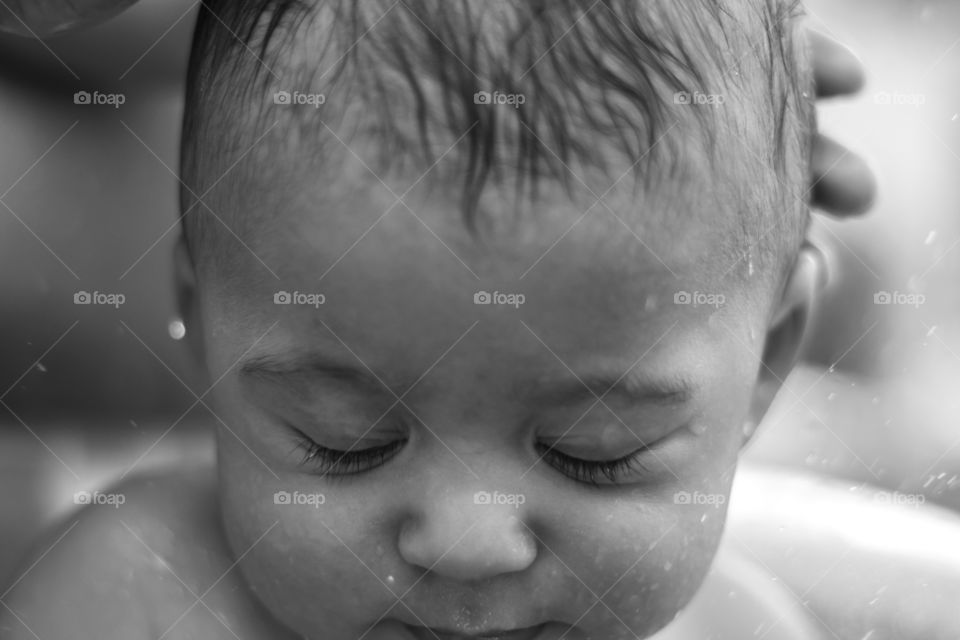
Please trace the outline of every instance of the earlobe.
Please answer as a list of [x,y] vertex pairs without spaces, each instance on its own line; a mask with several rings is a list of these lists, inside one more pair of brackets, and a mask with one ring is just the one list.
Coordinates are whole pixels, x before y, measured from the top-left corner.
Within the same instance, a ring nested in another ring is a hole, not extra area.
[[793,270],[789,277],[769,322],[761,363],[748,417],[749,429],[744,429],[745,441],[749,439],[766,414],[776,395],[796,363],[800,353],[818,293],[824,281],[825,262],[822,254],[814,245],[805,244],[801,250]]

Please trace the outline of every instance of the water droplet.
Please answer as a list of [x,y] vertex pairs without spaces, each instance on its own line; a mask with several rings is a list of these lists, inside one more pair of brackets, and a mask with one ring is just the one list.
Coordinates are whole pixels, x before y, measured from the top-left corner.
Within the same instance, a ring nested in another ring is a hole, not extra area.
[[833,373],[835,373],[836,365],[835,363],[828,368],[828,372],[832,374]]
[[832,392],[827,396],[827,400],[830,401],[834,400],[837,396],[838,395],[834,392]]
[[928,246],[934,243],[936,239],[937,235],[937,230],[931,230],[925,239],[924,244]]
[[880,403],[880,397],[878,396],[874,396],[872,399],[872,404],[877,405]]
[[43,372],[47,372],[47,371],[46,367],[41,363],[39,361],[36,365],[36,367],[39,371]]
[[174,340],[180,340],[185,337],[186,329],[185,325],[181,319],[177,318],[170,321],[168,325],[168,335]]
[[395,583],[395,579],[393,575],[388,575],[385,580],[388,584],[392,585]]
[[700,521],[701,523],[705,523],[708,518],[708,514],[705,513],[701,516]]
[[703,436],[707,432],[708,426],[700,422],[695,422],[697,423],[693,423],[689,426],[689,430],[693,433],[698,436]]
[[671,571],[672,567],[672,563],[670,561],[666,561],[663,566],[664,570],[668,572]]
[[960,113],[956,113],[958,114],[954,114],[951,119],[952,122],[958,122],[956,121],[960,120]]
[[748,275],[752,277],[754,275],[755,269],[754,263],[751,257],[748,261]]
[[645,301],[644,307],[645,311],[650,312],[655,311],[658,307],[658,300],[657,296],[651,294],[646,296]]
[[939,328],[935,325],[931,328],[930,328],[926,335],[928,337],[932,337],[937,330]]

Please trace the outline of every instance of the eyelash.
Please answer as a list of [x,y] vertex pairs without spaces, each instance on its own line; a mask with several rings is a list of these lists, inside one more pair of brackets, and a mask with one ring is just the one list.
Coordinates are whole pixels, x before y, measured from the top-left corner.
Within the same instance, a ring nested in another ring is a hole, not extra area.
[[639,458],[650,449],[649,445],[637,450],[622,458],[610,461],[590,461],[577,458],[559,452],[546,445],[538,443],[537,448],[542,451],[542,455],[563,473],[578,481],[597,487],[601,485],[597,481],[600,476],[604,476],[612,483],[616,483],[622,474],[632,473],[649,473],[650,469],[643,465]]
[[301,433],[297,447],[302,455],[301,465],[305,466],[309,465],[315,467],[315,470],[325,476],[342,476],[358,474],[381,465],[390,456],[405,444],[407,440],[399,440],[383,446],[354,451],[343,451],[326,448],[313,441]]
[[[323,476],[343,476],[359,474],[377,467],[405,444],[407,440],[399,440],[384,446],[355,451],[343,451],[325,448],[298,431],[299,439],[297,446],[302,455],[301,465],[311,465]],[[561,453],[539,442],[536,446],[544,458],[548,459],[558,470],[576,480],[596,487],[601,485],[596,481],[602,476],[614,484],[625,473],[649,473],[649,469],[640,462],[641,456],[651,448],[647,446],[637,450],[620,459],[609,461],[590,461],[577,458]]]

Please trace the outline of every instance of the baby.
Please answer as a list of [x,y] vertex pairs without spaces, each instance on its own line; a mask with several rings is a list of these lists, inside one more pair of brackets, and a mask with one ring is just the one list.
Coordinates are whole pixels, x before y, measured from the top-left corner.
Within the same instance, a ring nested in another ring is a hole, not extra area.
[[217,430],[217,464],[130,479],[115,490],[127,496],[122,508],[90,507],[7,599],[6,638],[310,638],[316,640],[419,640],[481,637],[520,640],[647,638],[667,626],[699,591],[717,551],[738,456],[794,363],[816,287],[818,264],[804,248],[810,139],[813,131],[813,79],[798,31],[796,3],[783,0],[551,0],[216,1],[201,10],[190,63],[182,147],[183,240],[177,247],[177,290],[188,342],[210,379],[202,400]]

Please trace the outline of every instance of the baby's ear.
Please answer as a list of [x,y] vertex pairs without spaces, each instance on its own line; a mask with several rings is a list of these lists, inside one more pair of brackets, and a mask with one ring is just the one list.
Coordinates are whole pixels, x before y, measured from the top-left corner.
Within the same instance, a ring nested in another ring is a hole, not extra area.
[[823,254],[811,244],[805,244],[788,279],[768,325],[763,354],[748,418],[751,428],[746,433],[748,439],[765,416],[774,398],[795,365],[801,350],[819,290],[825,281],[826,265]]
[[203,365],[204,361],[204,355],[203,334],[199,306],[196,269],[187,247],[185,238],[181,232],[174,249],[174,278],[175,300],[177,311],[185,327],[184,341],[191,355],[197,364]]

